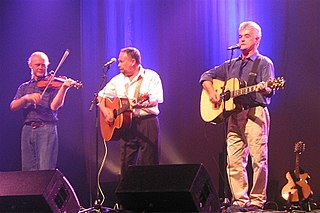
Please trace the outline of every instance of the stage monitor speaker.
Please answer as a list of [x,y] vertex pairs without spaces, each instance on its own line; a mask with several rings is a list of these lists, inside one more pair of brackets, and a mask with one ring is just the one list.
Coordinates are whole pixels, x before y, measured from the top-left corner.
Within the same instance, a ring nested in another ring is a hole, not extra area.
[[55,212],[53,213],[63,212],[74,213],[79,211],[80,207],[78,199],[72,187],[65,176],[58,170],[44,170],[40,171],[24,171],[0,172],[0,212]]
[[205,167],[201,164],[173,164],[171,165],[137,166],[129,166],[123,178],[120,182],[116,190],[116,195],[122,207],[126,210],[141,212],[219,212],[220,208],[218,195],[211,181],[211,179]]

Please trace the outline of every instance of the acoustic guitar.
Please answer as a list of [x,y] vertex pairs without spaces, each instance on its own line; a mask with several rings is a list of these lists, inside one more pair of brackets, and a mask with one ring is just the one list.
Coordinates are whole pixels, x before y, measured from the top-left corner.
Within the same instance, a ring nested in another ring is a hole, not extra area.
[[[231,78],[225,83],[222,81],[213,78],[213,84],[217,91],[220,95],[220,104],[214,104],[210,101],[208,93],[204,88],[202,91],[200,101],[200,111],[202,119],[206,122],[210,122],[214,124],[218,124],[224,121],[228,117],[232,114],[236,112],[241,110],[236,105],[233,100],[237,96],[248,94],[256,91],[257,85],[248,86],[246,87],[240,88],[240,81],[236,78]],[[272,89],[279,89],[284,87],[285,81],[282,76],[277,78],[266,82],[266,86],[270,87]]]
[[107,98],[105,98],[101,101],[104,101],[106,106],[107,107],[111,109],[112,109],[115,121],[111,124],[106,122],[104,114],[100,111],[100,126],[102,137],[103,137],[105,141],[118,140],[120,139],[123,134],[123,131],[129,128],[130,128],[132,119],[132,109],[138,104],[140,104],[148,100],[149,100],[149,95],[145,94],[144,94],[136,98],[138,99],[133,101],[126,98],[119,98],[117,97],[113,99]]
[[308,199],[311,194],[312,196],[312,192],[311,188],[308,183],[309,176],[308,173],[302,172],[300,168],[300,159],[299,157],[304,150],[305,150],[305,146],[304,142],[300,141],[295,144],[294,150],[295,154],[295,169],[290,171],[286,173],[286,178],[288,182],[282,189],[281,194],[283,198],[287,201],[291,203],[294,202],[300,202]]

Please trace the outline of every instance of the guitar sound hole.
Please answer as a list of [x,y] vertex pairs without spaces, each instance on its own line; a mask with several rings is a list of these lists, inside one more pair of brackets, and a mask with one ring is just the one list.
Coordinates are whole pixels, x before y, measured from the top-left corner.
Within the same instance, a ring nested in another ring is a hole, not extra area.
[[229,90],[225,92],[224,95],[224,100],[227,101],[230,99],[231,95],[229,94],[231,94]]
[[113,113],[114,119],[118,118],[117,117],[117,110],[115,109],[114,108]]

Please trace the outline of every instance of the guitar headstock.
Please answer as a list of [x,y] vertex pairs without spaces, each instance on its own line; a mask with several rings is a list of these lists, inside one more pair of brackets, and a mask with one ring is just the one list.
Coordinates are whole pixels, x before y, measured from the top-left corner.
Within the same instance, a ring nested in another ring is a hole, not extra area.
[[301,141],[300,141],[296,143],[294,147],[294,152],[300,154],[305,150],[305,143]]
[[271,88],[272,89],[283,89],[286,82],[283,77],[279,77],[277,78],[276,78],[267,82],[267,86]]

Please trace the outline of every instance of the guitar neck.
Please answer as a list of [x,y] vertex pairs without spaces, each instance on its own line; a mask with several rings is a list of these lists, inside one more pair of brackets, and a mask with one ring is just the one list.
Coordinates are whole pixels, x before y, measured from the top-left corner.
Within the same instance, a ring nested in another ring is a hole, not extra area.
[[299,154],[297,151],[295,161],[295,168],[294,173],[296,178],[299,178],[300,172],[300,161]]
[[130,106],[126,105],[122,107],[117,110],[116,111],[117,115],[119,115],[124,112],[128,110],[130,108],[128,107]]
[[114,111],[116,111],[116,115],[115,116],[121,115],[120,114],[125,112],[126,111],[130,108],[130,104],[129,99],[121,99],[121,104],[123,105]]
[[252,85],[254,86],[250,86],[243,88],[237,89],[239,90],[230,91],[230,97],[234,98],[241,95],[245,95],[251,93],[251,92],[255,92],[257,88],[257,85]]
[[[118,109],[116,110],[116,114],[118,115],[125,112],[126,111],[130,109],[131,105],[130,101],[128,100],[130,99],[122,99],[122,106]],[[136,104],[140,104],[148,100],[149,100],[149,95],[144,95],[142,96],[137,98],[136,102],[134,103]]]

